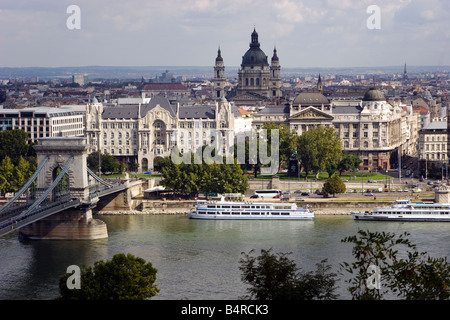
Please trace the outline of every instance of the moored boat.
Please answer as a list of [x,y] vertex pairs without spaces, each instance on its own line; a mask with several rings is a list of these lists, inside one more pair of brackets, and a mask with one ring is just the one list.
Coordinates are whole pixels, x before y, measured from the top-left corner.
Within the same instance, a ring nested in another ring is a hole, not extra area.
[[363,220],[364,221],[422,221],[450,222],[450,203],[422,202],[415,202],[413,203],[408,200],[397,200],[392,206],[376,207],[372,211],[358,212],[350,212],[355,221]]
[[220,201],[197,201],[191,211],[187,213],[188,217],[192,219],[216,219],[231,220],[235,219],[244,220],[314,220],[314,213],[309,206],[301,207],[297,207],[296,203],[281,203],[251,202],[227,202],[222,200]]

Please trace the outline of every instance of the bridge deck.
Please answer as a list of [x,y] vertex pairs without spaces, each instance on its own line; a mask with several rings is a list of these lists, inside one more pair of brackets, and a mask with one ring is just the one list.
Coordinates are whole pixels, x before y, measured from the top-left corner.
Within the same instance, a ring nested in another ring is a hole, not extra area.
[[[25,215],[20,214],[27,209],[30,205],[24,205],[18,208],[4,212],[0,217],[0,236],[2,236],[19,229],[25,226],[57,213],[61,212],[70,208],[78,207],[83,203],[78,199],[67,199],[59,202],[51,203],[43,207],[37,207]],[[111,194],[125,190],[128,186],[125,184],[121,184],[94,193],[95,197],[93,199],[102,197]],[[89,204],[88,202],[83,204]]]

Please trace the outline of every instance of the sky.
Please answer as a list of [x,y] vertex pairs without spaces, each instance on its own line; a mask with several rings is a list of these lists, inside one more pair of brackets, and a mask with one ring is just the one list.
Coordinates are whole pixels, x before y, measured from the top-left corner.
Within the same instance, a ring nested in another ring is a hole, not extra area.
[[[257,30],[262,49],[270,59],[276,45],[281,67],[294,68],[325,67],[367,67],[404,65],[431,66],[450,65],[450,1],[446,0],[271,0],[97,0],[0,0],[0,67],[23,67],[104,66],[213,66],[219,45],[226,66],[239,66],[248,48],[253,27]],[[79,12],[67,9],[72,5],[78,6]],[[367,10],[376,5],[379,11]]]

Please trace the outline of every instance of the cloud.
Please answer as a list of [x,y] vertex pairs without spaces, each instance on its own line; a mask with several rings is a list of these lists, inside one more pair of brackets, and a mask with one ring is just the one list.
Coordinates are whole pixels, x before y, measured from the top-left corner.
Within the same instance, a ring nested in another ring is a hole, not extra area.
[[[49,0],[2,0],[0,7],[0,30],[9,30],[0,34],[2,49],[0,53],[0,64],[14,66],[39,65],[90,65],[94,64],[133,65],[213,65],[218,44],[221,48],[226,65],[239,65],[248,45],[254,24],[259,34],[262,49],[269,55],[276,44],[282,67],[305,65],[319,66],[329,63],[341,66],[351,66],[355,64],[392,64],[396,61],[404,61],[406,53],[416,64],[428,64],[439,56],[446,57],[449,50],[450,31],[450,0],[363,0],[273,0],[136,0],[120,1],[98,0],[77,0],[76,4],[81,8],[81,30],[71,31],[66,28],[66,8],[75,2],[68,0],[53,1]],[[367,6],[377,4],[381,9],[381,30],[367,30]]]

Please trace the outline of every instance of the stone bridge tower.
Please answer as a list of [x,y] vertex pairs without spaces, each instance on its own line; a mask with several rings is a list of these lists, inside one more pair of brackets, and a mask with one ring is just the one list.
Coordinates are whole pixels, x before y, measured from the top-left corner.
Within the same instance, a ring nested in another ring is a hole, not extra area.
[[59,199],[74,199],[74,201],[80,201],[80,205],[52,215],[24,227],[20,231],[19,236],[25,239],[45,239],[68,240],[100,239],[108,237],[106,224],[102,221],[92,217],[92,208],[96,206],[98,198],[90,199],[89,177],[87,165],[87,147],[85,138],[79,137],[54,137],[39,139],[38,145],[34,146],[36,151],[39,165],[43,165],[38,177],[35,192],[37,200],[45,197],[52,203],[58,204]]
[[[57,175],[58,171],[62,170],[67,163],[68,166],[65,181],[68,189],[65,191],[69,192],[71,197],[79,199],[84,202],[89,200],[89,183],[87,169],[87,146],[85,143],[85,138],[79,137],[54,137],[39,139],[39,144],[34,146],[35,151],[36,149],[38,164],[47,161],[37,181],[36,196],[38,197],[43,194],[53,182]],[[50,195],[51,200],[54,200],[52,195]]]

